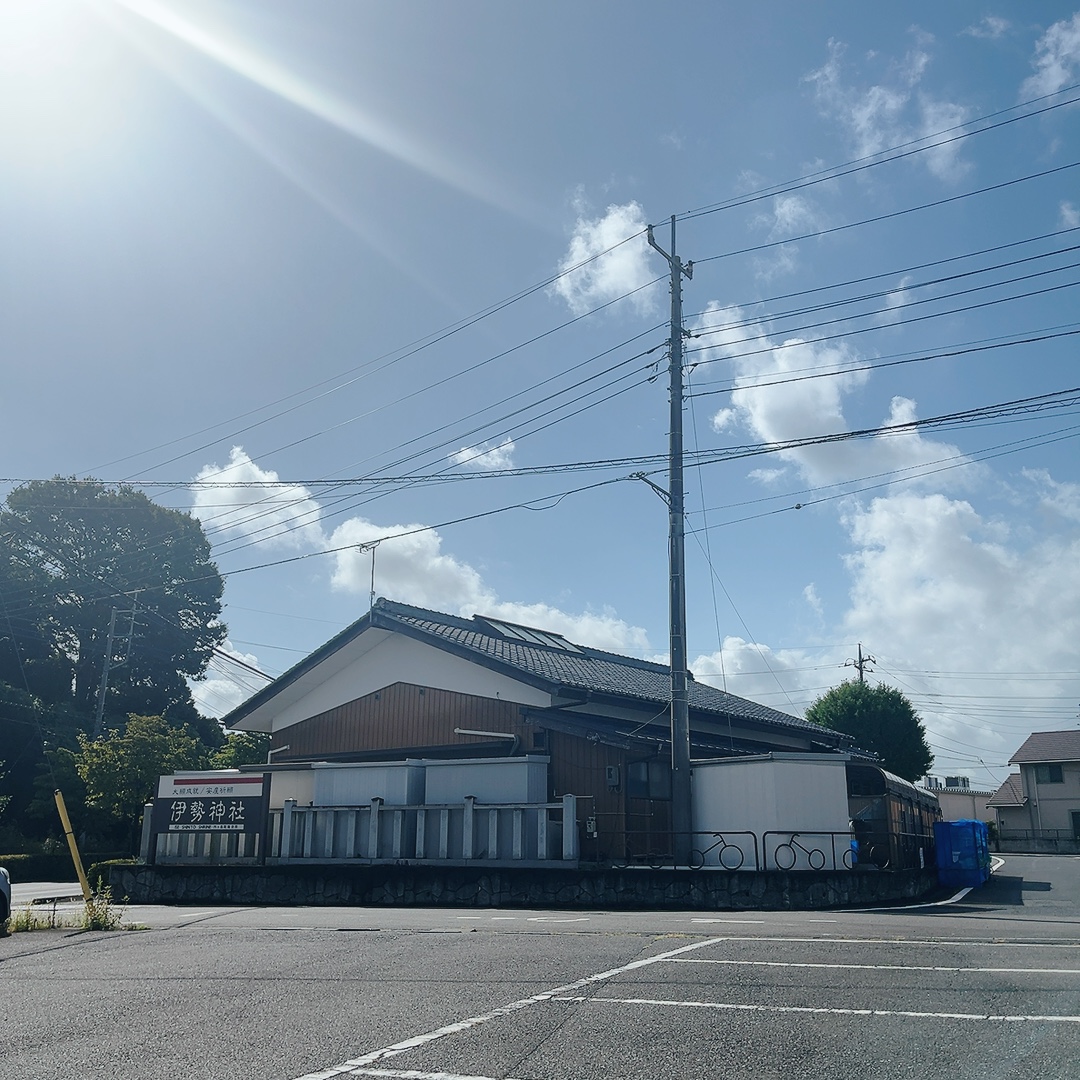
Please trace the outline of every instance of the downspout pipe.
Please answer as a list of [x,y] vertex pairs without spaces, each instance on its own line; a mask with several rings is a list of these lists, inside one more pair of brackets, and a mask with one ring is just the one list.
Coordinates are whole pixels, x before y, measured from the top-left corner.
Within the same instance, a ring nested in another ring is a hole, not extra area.
[[493,738],[511,740],[512,744],[510,751],[510,756],[514,756],[520,745],[520,737],[512,733],[490,731],[460,728],[456,727],[453,732],[457,735],[462,735]]

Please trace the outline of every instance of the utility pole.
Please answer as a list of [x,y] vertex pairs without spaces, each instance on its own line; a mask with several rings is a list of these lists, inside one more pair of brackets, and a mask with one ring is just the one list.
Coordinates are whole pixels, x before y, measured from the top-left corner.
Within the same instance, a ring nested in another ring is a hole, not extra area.
[[864,656],[862,649],[861,643],[858,644],[858,656],[857,660],[848,659],[843,666],[854,666],[858,672],[858,679],[860,683],[865,682],[865,672],[873,673],[873,669],[868,666],[868,665],[877,661],[873,656],[868,654]]
[[[126,663],[130,655],[131,643],[133,639],[137,598],[139,589],[133,595],[133,605],[130,611],[122,612],[113,607],[111,613],[102,673],[97,696],[95,719],[93,738],[97,739],[101,736],[103,728],[103,714],[110,670]],[[114,645],[116,637],[116,629],[117,615],[130,615],[129,627],[126,636],[124,658],[114,662]]]
[[664,257],[669,264],[671,304],[669,369],[670,399],[669,471],[669,605],[671,696],[672,827],[676,865],[687,865],[693,845],[692,820],[686,624],[684,534],[683,431],[683,362],[682,277],[692,278],[692,262],[683,264],[676,254],[676,217],[671,215],[671,254],[666,253],[655,241],[651,225],[647,230],[648,243]]

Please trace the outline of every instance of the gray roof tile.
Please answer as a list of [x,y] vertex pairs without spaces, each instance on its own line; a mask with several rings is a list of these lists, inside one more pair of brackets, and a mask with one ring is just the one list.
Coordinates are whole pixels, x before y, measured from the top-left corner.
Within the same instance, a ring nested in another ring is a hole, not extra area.
[[[412,629],[422,636],[447,641],[487,662],[569,689],[630,698],[663,706],[670,698],[670,671],[667,666],[575,644],[572,651],[505,638],[488,626],[481,616],[467,619],[380,599],[371,613],[376,622],[388,622]],[[832,742],[849,742],[847,737],[790,715],[693,680],[688,687],[690,708],[696,712],[813,732]]]
[[1023,793],[1021,776],[1018,772],[1010,775],[988,801],[987,805],[993,807],[1020,807],[1026,804],[1026,798]]
[[1080,729],[1062,731],[1036,732],[1031,735],[1009,760],[1012,764],[1047,762],[1080,761]]

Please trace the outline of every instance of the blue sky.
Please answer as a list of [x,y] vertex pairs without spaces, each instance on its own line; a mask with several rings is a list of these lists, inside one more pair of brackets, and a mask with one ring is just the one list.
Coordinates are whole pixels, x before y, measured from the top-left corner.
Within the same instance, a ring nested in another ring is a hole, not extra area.
[[[4,488],[57,473],[139,483],[153,499],[200,516],[225,576],[230,649],[249,664],[276,675],[367,610],[373,574],[377,594],[446,611],[511,618],[618,651],[663,658],[667,642],[666,507],[636,472],[665,486],[667,267],[641,235],[648,222],[696,268],[685,288],[688,452],[709,451],[687,471],[689,656],[695,676],[794,714],[846,676],[860,644],[876,658],[873,675],[908,693],[926,720],[938,772],[995,787],[1029,731],[1074,727],[1080,707],[1080,478],[1075,401],[1051,397],[1035,411],[982,410],[1078,387],[1080,200],[1080,15],[1075,4],[582,3],[97,0],[8,0],[0,9],[0,336],[5,376],[0,444]],[[260,684],[221,661],[196,692],[206,710],[221,714]]]

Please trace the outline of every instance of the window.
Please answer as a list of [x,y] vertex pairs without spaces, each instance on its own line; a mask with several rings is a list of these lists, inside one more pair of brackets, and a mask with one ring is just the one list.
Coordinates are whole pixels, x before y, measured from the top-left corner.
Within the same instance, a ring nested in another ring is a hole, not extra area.
[[484,623],[505,638],[529,644],[538,644],[568,652],[580,653],[581,649],[558,634],[493,619],[475,616],[476,619]]
[[1039,764],[1035,766],[1035,780],[1039,784],[1063,783],[1062,764]]
[[628,763],[626,771],[627,775],[626,791],[627,797],[640,799],[671,800],[671,773],[670,766],[666,761],[654,759],[650,761],[640,761]]

